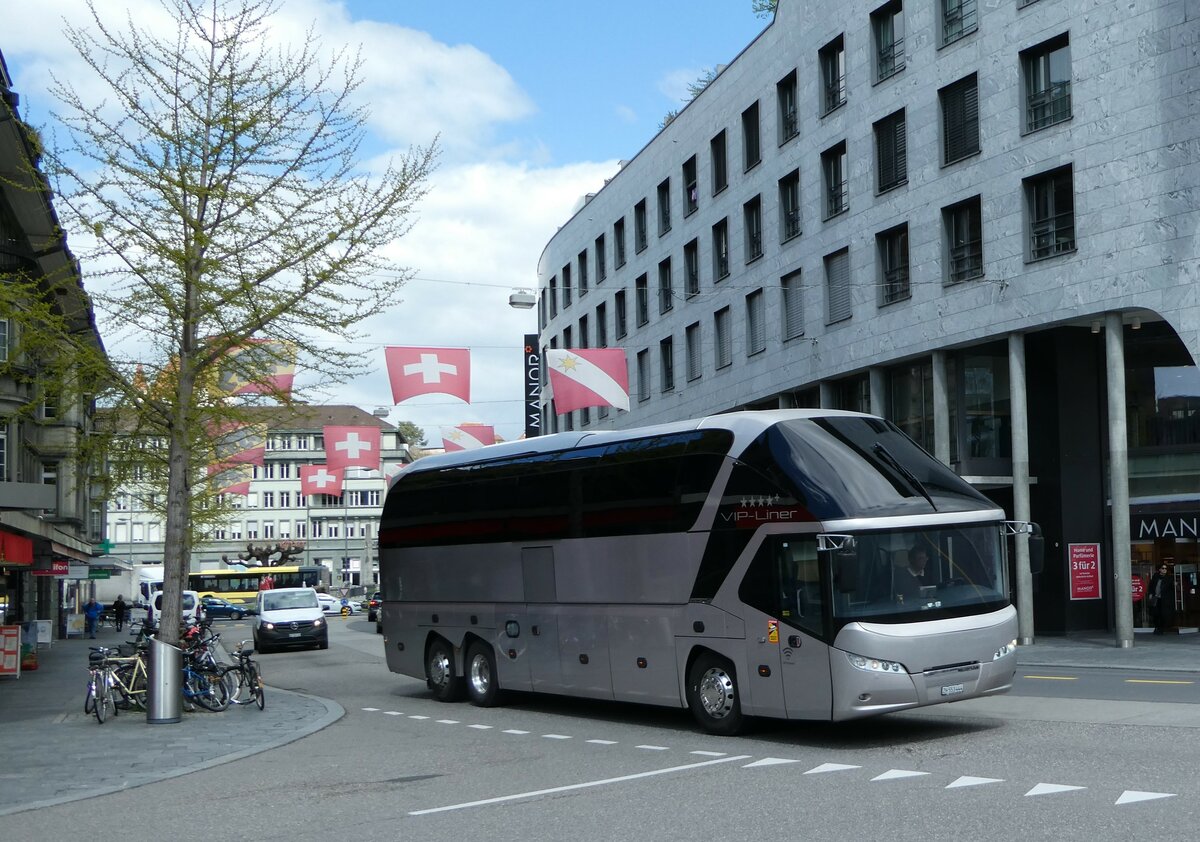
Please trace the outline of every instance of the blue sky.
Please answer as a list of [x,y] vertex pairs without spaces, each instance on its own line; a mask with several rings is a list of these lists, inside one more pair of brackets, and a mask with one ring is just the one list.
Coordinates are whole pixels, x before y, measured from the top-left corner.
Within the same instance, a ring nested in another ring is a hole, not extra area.
[[[293,42],[311,25],[328,47],[359,46],[364,63],[361,101],[371,109],[369,154],[380,157],[438,137],[443,156],[412,230],[387,253],[417,274],[394,307],[364,326],[369,338],[353,346],[376,366],[374,375],[309,396],[314,402],[351,403],[369,409],[392,405],[381,353],[386,344],[471,348],[473,384],[471,405],[438,396],[414,398],[392,409],[389,421],[411,420],[426,430],[430,445],[440,444],[441,427],[467,422],[491,423],[506,440],[523,433],[521,336],[536,329],[533,312],[510,310],[507,297],[514,288],[534,288],[540,251],[585,193],[597,191],[622,159],[630,159],[652,138],[668,109],[681,107],[687,84],[711,67],[731,62],[769,22],[753,15],[751,0],[579,0],[446,3],[442,0],[282,0],[271,40]],[[59,32],[64,18],[80,23],[89,19],[83,0],[40,0],[36,3],[7,4],[0,44],[22,100],[23,117],[46,127],[56,106],[49,92],[51,73],[73,80],[84,95],[101,96]],[[125,8],[136,21],[154,26],[157,0],[97,0],[111,24]]]

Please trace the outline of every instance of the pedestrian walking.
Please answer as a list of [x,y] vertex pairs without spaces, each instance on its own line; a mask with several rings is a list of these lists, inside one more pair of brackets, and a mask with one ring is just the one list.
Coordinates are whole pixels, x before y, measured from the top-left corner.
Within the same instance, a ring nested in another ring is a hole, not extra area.
[[1168,574],[1168,568],[1167,564],[1161,564],[1150,582],[1148,594],[1151,616],[1154,623],[1154,635],[1163,635],[1167,629],[1173,625],[1174,602],[1174,586],[1173,579]]
[[89,598],[84,608],[84,612],[87,632],[90,639],[95,639],[99,620],[104,607],[93,598]]
[[115,602],[112,605],[116,631],[122,631],[125,621],[128,608],[123,599],[123,595],[118,595]]

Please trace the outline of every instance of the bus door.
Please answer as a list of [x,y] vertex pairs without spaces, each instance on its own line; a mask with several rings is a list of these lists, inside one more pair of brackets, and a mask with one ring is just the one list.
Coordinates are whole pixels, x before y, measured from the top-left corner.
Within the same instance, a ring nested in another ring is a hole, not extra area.
[[[819,639],[824,629],[826,609],[821,580],[815,535],[776,534],[765,536],[742,584],[742,601],[766,609],[756,630],[747,623],[747,639],[752,697],[756,707],[777,705],[786,718],[827,720],[831,717],[832,694],[828,646]],[[773,681],[761,674],[765,665],[778,678]]]
[[522,570],[524,583],[525,617],[522,627],[522,637],[530,682],[534,691],[554,691],[562,686],[562,674],[559,657],[558,620],[554,603],[557,599],[553,546],[522,547]]

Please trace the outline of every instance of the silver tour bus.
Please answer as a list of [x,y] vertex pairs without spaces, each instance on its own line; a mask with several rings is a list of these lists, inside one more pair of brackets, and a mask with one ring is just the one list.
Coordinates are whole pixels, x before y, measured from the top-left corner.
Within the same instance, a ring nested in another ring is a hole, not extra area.
[[1016,669],[1017,613],[1009,601],[1007,535],[1028,531],[885,419],[828,409],[731,413],[643,429],[563,433],[419,459],[394,479],[384,504],[379,533],[383,628],[390,671],[426,680],[436,699],[492,706],[507,689],[689,708],[702,728],[717,735],[738,733],[746,716],[835,721],[1006,692]]

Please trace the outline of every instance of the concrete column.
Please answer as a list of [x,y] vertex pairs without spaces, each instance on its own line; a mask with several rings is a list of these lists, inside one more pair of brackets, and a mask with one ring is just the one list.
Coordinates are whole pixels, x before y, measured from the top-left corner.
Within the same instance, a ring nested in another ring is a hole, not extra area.
[[1105,318],[1105,332],[1110,475],[1109,480],[1111,492],[1112,550],[1114,585],[1111,592],[1114,603],[1115,629],[1115,645],[1119,648],[1130,648],[1133,644],[1133,617],[1131,587],[1131,558],[1129,498],[1128,485],[1129,481],[1123,327],[1121,313],[1109,312]]
[[819,396],[820,408],[825,409],[837,408],[836,403],[834,385],[828,381],[822,381],[819,385]]
[[[1025,370],[1025,352],[1023,335],[1014,333],[1008,339],[1012,442],[1012,467],[1014,519],[1018,521],[1030,521],[1030,490],[1028,409]],[[1033,594],[1027,533],[1015,535],[1017,608],[1018,612],[1018,642],[1022,645],[1034,644]]]
[[946,366],[946,353],[942,351],[933,351],[932,358],[933,417],[934,456],[940,461],[948,465],[950,461],[949,399]]
[[882,417],[886,417],[885,371],[877,367],[873,367],[868,371],[869,386],[870,413]]

